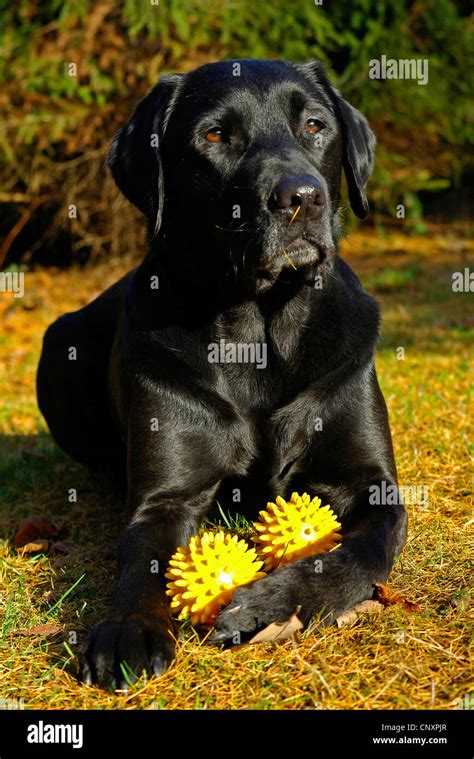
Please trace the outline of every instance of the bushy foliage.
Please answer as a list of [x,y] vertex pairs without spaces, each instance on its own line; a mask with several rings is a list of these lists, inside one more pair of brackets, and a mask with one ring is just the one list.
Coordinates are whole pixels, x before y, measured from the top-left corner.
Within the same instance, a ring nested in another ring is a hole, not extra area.
[[[237,57],[276,57],[292,60],[322,59],[345,96],[368,116],[379,140],[377,168],[369,189],[370,199],[379,212],[393,214],[396,203],[404,202],[414,218],[420,213],[419,191],[447,187],[459,178],[466,152],[474,140],[468,117],[470,19],[453,0],[356,0],[318,5],[312,0],[257,2],[249,0],[158,0],[125,0],[121,3],[104,0],[0,0],[0,108],[3,114],[0,130],[0,161],[1,191],[0,252],[16,258],[62,261],[106,253],[114,255],[140,245],[132,208],[119,197],[103,165],[110,137],[162,71],[185,71],[210,60]],[[429,60],[429,83],[425,87],[412,80],[370,80],[369,61],[382,55],[395,58],[425,58]],[[78,217],[72,225],[67,210],[70,204],[78,205]],[[70,76],[70,63],[77,66],[77,76]]]

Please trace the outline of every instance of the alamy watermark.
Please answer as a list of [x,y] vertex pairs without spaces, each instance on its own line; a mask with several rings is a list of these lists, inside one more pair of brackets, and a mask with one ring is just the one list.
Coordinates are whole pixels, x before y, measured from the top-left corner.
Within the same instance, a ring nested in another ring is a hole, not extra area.
[[452,272],[452,291],[457,293],[460,292],[474,292],[474,270],[472,273],[469,267],[465,267],[462,272]]
[[474,710],[474,693],[466,693],[463,697],[459,698],[456,703],[455,708],[459,710]]
[[223,338],[217,343],[210,343],[208,346],[208,361],[211,363],[248,363],[255,364],[259,370],[267,367],[267,347],[266,343],[240,343],[226,342]]
[[416,80],[418,85],[427,85],[429,74],[429,63],[428,59],[395,59],[389,58],[385,55],[381,55],[380,59],[371,59],[369,62],[369,79],[411,79]]
[[0,698],[0,711],[7,710],[25,710],[25,702],[24,698]]
[[373,485],[369,487],[369,504],[374,505],[396,505],[400,503],[407,505],[417,505],[425,509],[428,509],[429,497],[429,487],[425,485],[403,485],[397,486],[384,481],[377,485]]
[[79,749],[83,747],[83,724],[49,724],[41,720],[37,723],[32,723],[28,726],[27,737],[27,742],[31,744],[71,744],[73,749]]
[[0,292],[12,292],[15,298],[22,298],[24,295],[24,272],[11,271],[7,272],[0,272]]

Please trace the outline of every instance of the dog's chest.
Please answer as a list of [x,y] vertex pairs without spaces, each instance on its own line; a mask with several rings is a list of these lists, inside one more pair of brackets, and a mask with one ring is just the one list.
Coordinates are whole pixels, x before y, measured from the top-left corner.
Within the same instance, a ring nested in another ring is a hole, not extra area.
[[269,413],[290,400],[304,383],[301,366],[304,349],[304,332],[306,325],[306,317],[297,306],[292,308],[288,307],[275,315],[270,319],[263,316],[255,302],[241,306],[219,318],[214,326],[212,350],[208,353],[210,360],[215,360],[216,366],[218,391],[228,398],[244,414],[254,412]]

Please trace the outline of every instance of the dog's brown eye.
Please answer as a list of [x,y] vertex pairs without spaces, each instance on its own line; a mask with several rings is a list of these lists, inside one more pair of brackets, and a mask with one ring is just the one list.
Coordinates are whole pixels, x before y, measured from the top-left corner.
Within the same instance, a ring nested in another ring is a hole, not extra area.
[[305,125],[305,129],[308,133],[315,134],[321,131],[325,127],[324,123],[319,120],[314,118],[311,118],[306,121]]
[[206,140],[212,143],[219,143],[223,141],[223,134],[222,130],[216,127],[207,131],[205,135]]

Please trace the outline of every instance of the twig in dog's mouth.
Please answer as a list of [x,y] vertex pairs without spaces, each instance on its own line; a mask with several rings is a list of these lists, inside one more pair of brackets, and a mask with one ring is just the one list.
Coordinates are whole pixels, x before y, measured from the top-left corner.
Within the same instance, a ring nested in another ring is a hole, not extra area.
[[[287,227],[291,227],[296,217],[300,211],[301,209],[301,205],[298,205]],[[283,252],[285,256],[295,271],[297,270],[297,268],[291,260],[288,255],[286,250],[283,251]]]

